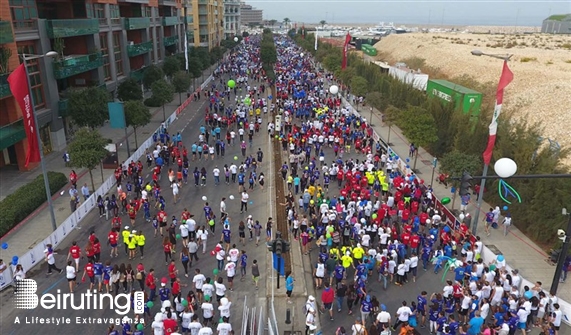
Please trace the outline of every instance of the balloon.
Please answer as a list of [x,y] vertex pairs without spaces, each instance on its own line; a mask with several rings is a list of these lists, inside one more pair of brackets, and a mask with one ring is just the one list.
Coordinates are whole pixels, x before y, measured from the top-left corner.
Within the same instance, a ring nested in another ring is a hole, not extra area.
[[4,242],[3,244],[2,242],[1,248],[5,250],[8,249],[9,245],[8,247],[8,243]]
[[503,262],[505,260],[504,256],[500,254],[500,255],[497,256],[497,261],[499,262]]
[[234,200],[235,199],[234,195],[230,195],[229,198],[230,200]]
[[136,328],[138,329],[136,330],[143,331],[144,329],[144,325],[142,323],[138,323],[140,324],[137,324]]
[[420,184],[424,184],[424,180],[422,179],[420,179]]
[[331,87],[330,85],[329,91],[331,94],[336,95],[339,91],[339,87],[336,85],[332,85]]
[[[406,167],[407,169],[411,167],[407,164]],[[407,181],[412,180],[409,178],[407,178]]]
[[188,301],[186,300],[182,300],[181,304],[185,307],[189,306],[188,305]]
[[165,277],[162,277],[161,279],[161,283],[165,283],[165,285],[168,281],[169,280]]
[[397,160],[400,158],[398,157],[400,156],[396,155],[393,157]]
[[508,206],[503,206],[503,210],[506,211],[508,210]]
[[375,213],[373,213],[372,216],[373,220],[377,219],[378,215]]
[[15,255],[14,255],[12,259],[13,262],[17,263],[19,259],[19,257]]
[[251,201],[249,203],[250,205],[254,205],[252,204],[255,202]]
[[448,233],[449,231],[450,233],[450,227],[449,226],[445,226],[443,229],[444,231]]
[[528,290],[528,292],[527,290],[524,294],[524,297],[528,300],[532,298],[533,297],[533,293],[532,292]]
[[230,88],[234,88],[236,84],[234,80],[230,79],[227,84],[228,84],[229,89]]
[[181,239],[181,235],[180,234],[176,234],[176,239]]
[[407,156],[406,161],[407,163],[411,161],[410,160]]
[[217,251],[213,250],[210,252],[211,256],[215,256],[216,252]]
[[234,156],[234,160],[238,160],[238,156]]
[[303,57],[304,57],[304,53],[300,53],[300,56]]
[[202,196],[202,200],[205,201],[207,201],[207,197],[206,196]]
[[451,199],[448,197],[444,197],[446,198],[442,198],[441,202],[444,206],[445,205],[451,202]]
[[210,301],[211,296],[209,295],[205,295],[205,297],[204,295],[205,301]]
[[331,234],[330,233],[326,233],[326,238],[329,238],[327,239],[331,238]]
[[278,139],[279,137],[279,135],[275,135],[275,138]]
[[154,305],[155,304],[151,301],[148,301],[147,304],[146,304],[149,309],[153,307]]
[[213,272],[214,275],[218,275],[219,271],[218,269],[214,269]]
[[239,38],[238,37],[234,37],[234,42],[238,42],[239,40]]

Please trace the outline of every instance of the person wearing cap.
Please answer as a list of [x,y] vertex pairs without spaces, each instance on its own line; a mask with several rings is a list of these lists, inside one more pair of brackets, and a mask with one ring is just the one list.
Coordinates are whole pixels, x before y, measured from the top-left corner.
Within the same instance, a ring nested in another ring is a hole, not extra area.
[[306,326],[305,331],[305,335],[309,335],[311,333],[316,329],[315,322],[315,308],[311,307],[307,309],[305,322]]
[[51,244],[47,244],[45,251],[44,249],[45,259],[48,264],[48,270],[47,275],[53,274],[52,273],[53,269],[54,270],[62,274],[63,270],[64,269],[59,269],[55,264],[55,259],[53,249]]
[[387,309],[386,305],[382,304],[380,306],[380,311],[377,315],[376,319],[379,324],[381,329],[386,330],[390,327],[391,323],[391,315],[388,311],[387,313]]
[[130,228],[129,226],[125,226],[121,234],[123,239],[125,255],[129,255],[128,247],[129,237],[131,234]]
[[137,236],[136,238],[137,231],[133,229],[129,235],[128,243],[129,255],[129,260],[131,260],[135,258],[136,251],[137,245]]

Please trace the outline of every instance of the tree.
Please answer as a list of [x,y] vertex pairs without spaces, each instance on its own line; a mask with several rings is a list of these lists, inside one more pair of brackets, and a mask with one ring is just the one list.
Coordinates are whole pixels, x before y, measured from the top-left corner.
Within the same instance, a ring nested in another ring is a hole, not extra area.
[[179,106],[180,104],[181,106],[182,102],[181,94],[188,91],[190,84],[190,75],[188,74],[184,71],[179,71],[173,76],[172,83],[174,90],[174,92],[179,93]]
[[382,112],[388,107],[388,100],[384,99],[381,93],[377,91],[373,92],[369,92],[365,97],[365,99],[369,105],[373,107]]
[[117,96],[120,101],[142,100],[143,98],[141,87],[139,83],[133,78],[128,78],[119,85],[117,89]]
[[172,101],[174,92],[174,87],[163,79],[159,80],[154,82],[151,87],[152,94],[152,98],[160,105],[162,105],[163,115],[163,122],[166,121],[165,106],[166,103]]
[[351,90],[352,93],[357,96],[361,96],[364,97],[367,93],[369,89],[369,84],[367,80],[363,77],[359,76],[354,76],[351,80],[350,84]]
[[164,73],[168,78],[172,78],[173,75],[181,69],[179,60],[174,56],[170,56],[165,59],[162,69]]
[[71,160],[71,166],[79,168],[87,168],[89,172],[92,186],[92,189],[95,190],[92,171],[106,156],[109,152],[104,148],[107,144],[107,140],[102,137],[99,132],[92,131],[86,128],[84,128],[77,131],[73,141],[68,145],[68,150]]
[[146,125],[151,122],[152,116],[148,108],[144,105],[142,101],[138,100],[131,100],[124,103],[124,108],[126,124],[127,126],[131,126],[134,130],[135,142],[136,147],[138,147],[137,132],[137,128]]
[[[399,124],[405,136],[414,144],[416,148],[423,147],[428,147],[438,140],[436,125],[433,117],[428,110],[421,107],[409,106],[407,109],[400,113]],[[417,158],[418,157],[417,150],[415,156],[413,170],[416,168]]]
[[287,17],[283,19],[283,23],[285,24],[286,28],[290,25],[288,24],[292,21]]
[[152,84],[157,81],[164,78],[164,74],[163,70],[159,67],[155,65],[150,65],[145,71],[143,77],[143,83],[145,88],[151,88]]
[[461,177],[464,171],[465,171],[474,176],[480,170],[482,165],[481,158],[479,155],[468,154],[455,150],[444,155],[439,162],[440,164],[440,170],[445,173],[455,177]]
[[323,30],[324,25],[325,25],[328,23],[324,20],[322,20],[319,22]]
[[243,31],[242,33],[242,37],[244,38],[249,37],[249,33],[247,31]]
[[105,89],[96,87],[86,87],[88,88],[75,89],[71,90],[68,96],[68,109],[69,115],[79,127],[88,127],[92,129],[102,126],[109,117],[107,104],[110,99],[110,95]]
[[270,23],[271,27],[274,27],[277,22],[278,21],[274,19],[270,19],[272,20],[269,20],[269,25]]

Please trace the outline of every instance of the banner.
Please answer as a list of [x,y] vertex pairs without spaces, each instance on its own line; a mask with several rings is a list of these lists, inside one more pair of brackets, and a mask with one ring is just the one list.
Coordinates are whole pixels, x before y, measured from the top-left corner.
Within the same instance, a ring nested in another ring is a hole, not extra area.
[[343,70],[346,68],[347,64],[347,58],[349,42],[351,41],[351,35],[348,33],[347,33],[344,44],[343,51],[343,56],[341,69]]
[[[185,28],[184,37],[184,44],[185,62],[185,69],[188,73],[189,67],[188,48],[188,41],[187,36],[188,32],[186,28]],[[186,27],[186,25],[184,26]]]
[[503,99],[503,92],[504,88],[508,86],[513,79],[513,74],[509,68],[507,60],[504,60],[502,72],[498,86],[496,96],[496,102],[493,117],[491,123],[489,127],[489,136],[487,146],[483,154],[483,158],[485,165],[489,165],[492,157],[492,154],[495,143],[497,132],[497,127],[498,125],[497,120],[501,112],[502,105]]
[[315,35],[315,41],[314,50],[317,51],[318,47],[318,31],[316,28]]
[[20,64],[7,78],[11,91],[22,111],[24,128],[28,142],[28,149],[26,157],[25,167],[28,167],[29,163],[39,162],[41,160],[37,132],[34,115],[33,114],[32,103],[29,90],[27,74],[24,64]]

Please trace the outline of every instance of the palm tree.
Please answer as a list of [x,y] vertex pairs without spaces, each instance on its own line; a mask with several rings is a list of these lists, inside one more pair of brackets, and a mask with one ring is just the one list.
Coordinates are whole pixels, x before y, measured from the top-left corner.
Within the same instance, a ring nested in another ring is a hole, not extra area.
[[328,23],[324,20],[322,20],[319,22],[323,30],[324,25],[325,25]]
[[277,22],[277,20],[273,19],[271,20],[269,20],[269,23],[273,28]]
[[283,19],[283,22],[286,26],[286,28],[289,28],[289,24],[291,21],[290,19],[286,17],[286,18]]

